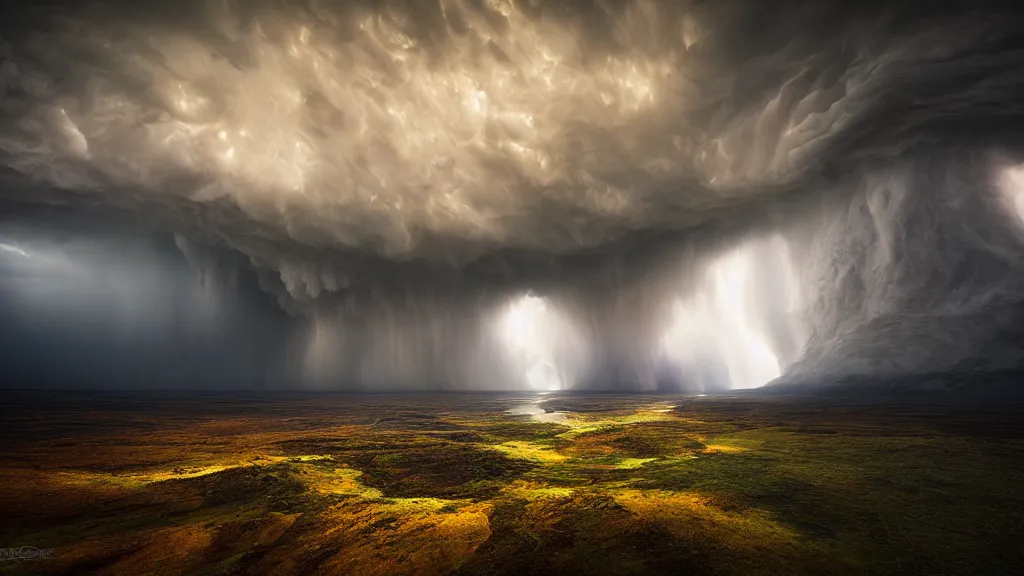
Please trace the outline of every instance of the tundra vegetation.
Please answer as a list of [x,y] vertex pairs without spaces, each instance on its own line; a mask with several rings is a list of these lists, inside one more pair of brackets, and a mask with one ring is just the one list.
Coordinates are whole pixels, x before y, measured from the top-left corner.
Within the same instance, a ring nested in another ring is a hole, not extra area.
[[[2,410],[6,422],[0,456],[0,545],[54,548],[52,559],[0,562],[0,574],[573,574],[1010,574],[1024,564],[1024,484],[1024,429],[1015,417],[1020,407],[977,408],[931,404],[864,404],[753,397],[551,396],[542,399],[461,395],[397,396],[301,395],[281,398],[127,397],[9,398]],[[506,408],[533,401],[559,418],[508,414]]]

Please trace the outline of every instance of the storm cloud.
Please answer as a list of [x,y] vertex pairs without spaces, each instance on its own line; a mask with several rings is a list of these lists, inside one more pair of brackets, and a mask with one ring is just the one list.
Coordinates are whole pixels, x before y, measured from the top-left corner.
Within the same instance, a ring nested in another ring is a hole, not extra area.
[[[187,2],[161,8],[126,2],[48,3],[4,16],[0,28],[0,198],[11,210],[0,230],[0,268],[5,305],[22,319],[4,338],[12,343],[73,297],[53,290],[69,280],[42,271],[44,258],[61,259],[111,288],[75,288],[78,303],[63,319],[124,303],[117,289],[147,296],[124,316],[132,334],[168,334],[190,314],[209,319],[228,309],[214,353],[189,355],[190,374],[214,373],[220,354],[245,368],[231,377],[270,385],[334,388],[718,390],[779,382],[825,384],[852,376],[883,377],[962,368],[994,370],[1020,367],[1019,329],[1024,283],[1021,157],[1024,21],[1009,3],[753,2],[572,2],[443,0],[439,2]],[[191,328],[175,340],[159,339],[155,355],[198,341]],[[204,287],[218,296],[204,305],[189,294]],[[265,334],[257,354],[239,334]],[[162,242],[168,253],[147,252],[147,242]],[[75,241],[54,242],[59,229]],[[265,298],[238,287],[258,286]]]

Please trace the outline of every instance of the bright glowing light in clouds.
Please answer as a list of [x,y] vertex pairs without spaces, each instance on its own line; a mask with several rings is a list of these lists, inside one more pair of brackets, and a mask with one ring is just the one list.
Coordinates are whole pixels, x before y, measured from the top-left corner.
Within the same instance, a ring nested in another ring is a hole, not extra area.
[[[795,304],[795,280],[785,252],[785,244],[774,240],[770,245],[772,255],[781,256],[785,266],[769,265],[756,261],[765,245],[747,244],[721,256],[708,267],[700,288],[689,298],[674,305],[674,324],[663,338],[664,354],[672,361],[679,363],[687,373],[697,378],[702,389],[727,386],[733,389],[759,387],[780,376],[782,367],[766,330],[771,322],[765,320],[774,309],[790,314]],[[763,278],[756,273],[760,270],[780,277],[782,290],[768,290]],[[708,379],[698,375],[713,373],[717,365],[719,374]]]
[[516,366],[521,371],[523,380],[530,389],[546,391],[563,389],[573,383],[567,380],[572,377],[571,347],[575,340],[570,325],[557,311],[551,310],[545,299],[531,295],[527,295],[511,303],[501,322],[501,333]]
[[1004,170],[999,181],[999,186],[1003,194],[1009,210],[1015,214],[1024,223],[1024,166],[1015,166]]
[[30,256],[23,250],[15,246],[10,245],[2,243],[0,243],[0,250],[7,252],[16,254],[26,258]]

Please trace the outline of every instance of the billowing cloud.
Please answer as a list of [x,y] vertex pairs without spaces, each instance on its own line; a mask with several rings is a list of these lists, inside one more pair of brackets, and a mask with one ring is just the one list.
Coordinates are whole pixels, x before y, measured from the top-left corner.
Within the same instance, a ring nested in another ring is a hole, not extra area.
[[[221,260],[204,256],[207,244],[242,253],[264,288],[295,318],[283,351],[294,378],[329,386],[503,388],[528,384],[655,389],[668,377],[674,387],[755,386],[779,374],[826,380],[829,374],[906,372],[980,356],[979,334],[1020,298],[1021,238],[1013,221],[1017,127],[1024,88],[1019,26],[1010,8],[832,2],[561,2],[441,0],[430,2],[237,3],[194,1],[171,9],[116,2],[48,6],[7,20],[0,56],[0,151],[4,196],[12,203],[65,204],[84,211],[124,210],[171,234],[201,279],[214,278]],[[501,334],[494,317],[510,307],[553,342],[539,348]],[[1011,365],[1016,353],[995,343],[991,363]],[[905,353],[892,354],[894,341],[913,343]]]

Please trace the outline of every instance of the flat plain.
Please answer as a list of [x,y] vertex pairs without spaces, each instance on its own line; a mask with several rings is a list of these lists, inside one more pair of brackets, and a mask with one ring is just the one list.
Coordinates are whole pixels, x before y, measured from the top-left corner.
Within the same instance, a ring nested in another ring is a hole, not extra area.
[[1018,574],[1024,560],[1024,406],[910,402],[880,402],[753,396],[263,394],[112,394],[3,392],[0,437],[0,546],[53,549],[50,559],[0,560],[0,574],[136,575],[449,574]]

